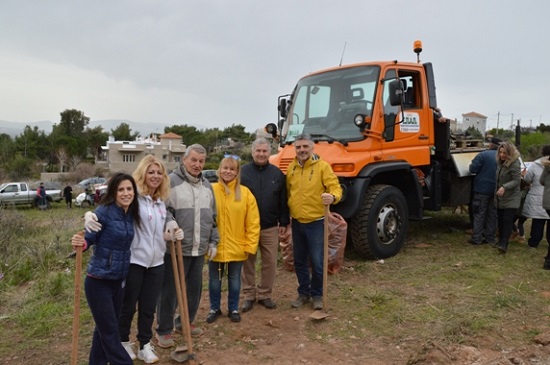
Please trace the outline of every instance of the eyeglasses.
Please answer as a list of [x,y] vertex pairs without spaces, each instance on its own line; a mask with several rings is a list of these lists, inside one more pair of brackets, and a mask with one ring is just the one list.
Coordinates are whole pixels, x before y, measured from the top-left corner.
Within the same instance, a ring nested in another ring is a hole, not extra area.
[[240,157],[236,155],[226,154],[224,154],[224,158],[231,158],[237,161],[241,160],[240,159]]

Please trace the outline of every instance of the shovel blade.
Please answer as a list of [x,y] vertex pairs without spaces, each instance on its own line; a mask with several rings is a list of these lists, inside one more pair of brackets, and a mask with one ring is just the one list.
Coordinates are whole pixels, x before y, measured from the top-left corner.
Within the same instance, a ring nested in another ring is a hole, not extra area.
[[329,315],[327,312],[318,310],[315,310],[315,311],[311,313],[309,317],[312,319],[317,320],[319,320],[327,318]]
[[177,362],[183,362],[187,361],[190,357],[187,351],[188,351],[188,347],[185,345],[184,345],[176,347],[171,353],[171,358]]

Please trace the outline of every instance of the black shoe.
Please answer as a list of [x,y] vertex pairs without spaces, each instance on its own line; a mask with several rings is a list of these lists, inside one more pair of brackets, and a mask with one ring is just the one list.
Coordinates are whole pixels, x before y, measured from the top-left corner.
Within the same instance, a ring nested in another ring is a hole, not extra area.
[[468,242],[469,243],[473,245],[481,245],[484,243],[480,242],[476,242],[471,239],[469,239]]
[[275,309],[277,306],[275,302],[273,302],[271,298],[265,298],[267,299],[258,300],[258,303],[268,309]]
[[241,309],[243,313],[250,311],[253,307],[254,303],[254,300],[245,300],[244,299],[243,304]]
[[507,252],[507,247],[503,245],[499,245],[498,248],[499,253],[504,254]]
[[215,322],[220,315],[222,315],[222,311],[219,309],[217,310],[211,310],[206,319],[207,323],[211,323]]
[[230,313],[228,313],[228,316],[232,322],[239,322],[241,321],[241,317],[238,311],[233,311]]

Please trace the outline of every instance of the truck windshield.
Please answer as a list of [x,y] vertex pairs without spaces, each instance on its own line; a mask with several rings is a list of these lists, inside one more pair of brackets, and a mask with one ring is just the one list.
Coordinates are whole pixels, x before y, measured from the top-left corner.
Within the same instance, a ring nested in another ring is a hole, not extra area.
[[309,133],[316,139],[328,138],[343,141],[361,140],[365,138],[353,122],[356,114],[372,115],[374,97],[380,70],[379,66],[360,66],[348,68],[340,69],[306,77],[299,81],[292,96],[292,101],[288,116],[287,123],[283,131],[286,143],[294,141],[295,136],[301,133]]

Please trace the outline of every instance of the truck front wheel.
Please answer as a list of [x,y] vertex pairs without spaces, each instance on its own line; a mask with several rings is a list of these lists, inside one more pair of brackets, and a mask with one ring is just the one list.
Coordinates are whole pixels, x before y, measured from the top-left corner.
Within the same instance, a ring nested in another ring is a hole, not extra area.
[[396,255],[400,250],[403,244],[408,226],[408,211],[405,198],[402,192],[394,186],[388,185],[374,185],[368,188],[364,198],[364,202],[355,216],[351,221],[351,236],[353,245],[359,254],[367,258],[376,258],[380,259],[390,257]]

